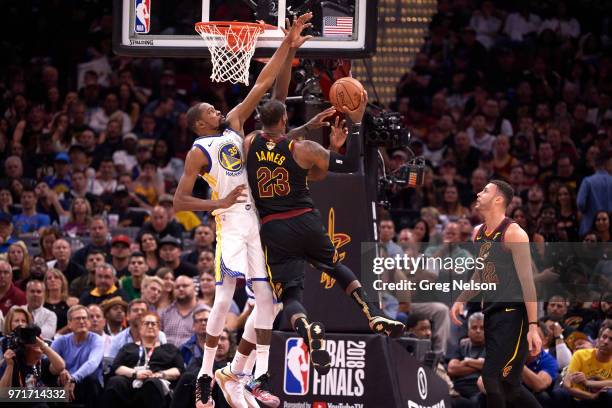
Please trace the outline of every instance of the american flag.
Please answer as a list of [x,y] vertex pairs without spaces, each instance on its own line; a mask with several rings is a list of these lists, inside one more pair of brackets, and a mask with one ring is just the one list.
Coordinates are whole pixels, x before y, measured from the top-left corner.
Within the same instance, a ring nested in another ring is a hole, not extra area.
[[323,36],[351,36],[353,33],[353,17],[323,17]]

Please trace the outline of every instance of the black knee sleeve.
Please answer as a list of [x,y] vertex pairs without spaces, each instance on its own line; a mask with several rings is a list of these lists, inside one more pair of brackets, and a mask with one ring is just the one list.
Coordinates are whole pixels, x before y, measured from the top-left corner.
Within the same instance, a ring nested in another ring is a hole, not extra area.
[[284,289],[281,299],[283,306],[283,310],[288,320],[293,316],[297,314],[302,314],[306,315],[306,310],[302,304],[303,296],[303,289],[296,286],[293,286],[288,288]]

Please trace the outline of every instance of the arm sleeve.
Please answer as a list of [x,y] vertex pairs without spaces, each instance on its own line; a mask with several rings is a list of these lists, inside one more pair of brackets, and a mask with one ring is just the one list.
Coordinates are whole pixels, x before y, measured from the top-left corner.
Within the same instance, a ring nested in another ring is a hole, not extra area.
[[562,369],[569,365],[572,357],[572,354],[567,345],[563,342],[564,343],[558,344],[556,346],[556,352],[557,362],[560,369]]
[[360,145],[360,129],[361,125],[353,124],[349,133],[346,151],[344,155],[331,151],[330,152],[328,171],[343,173],[349,173],[357,171],[359,167]]
[[91,344],[90,352],[87,360],[76,372],[72,374],[72,377],[78,382],[92,374],[100,367],[103,359],[104,346],[102,338],[94,333],[93,342],[92,340]]

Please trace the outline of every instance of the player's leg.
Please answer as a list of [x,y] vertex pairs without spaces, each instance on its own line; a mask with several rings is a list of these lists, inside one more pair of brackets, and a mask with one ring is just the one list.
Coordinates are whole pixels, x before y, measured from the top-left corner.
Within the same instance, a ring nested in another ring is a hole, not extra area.
[[521,402],[518,406],[514,401],[511,405],[529,408],[540,406],[534,396],[521,386],[520,378],[526,357],[526,332],[527,328],[524,310],[516,309],[506,312],[504,309],[485,315],[486,356],[482,374],[483,383],[486,391],[487,406],[491,406],[504,408],[511,399]]
[[290,324],[303,339],[309,348],[312,364],[319,374],[326,374],[330,368],[331,357],[325,349],[323,339],[325,331],[322,322],[308,322],[307,313],[302,301],[304,273],[306,265],[302,248],[304,243],[302,234],[294,219],[269,221],[263,225],[260,232],[265,254],[266,266],[270,275],[276,297],[282,302],[284,313]]
[[353,271],[337,260],[337,252],[328,235],[317,211],[314,211],[295,218],[300,223],[299,228],[304,231],[305,253],[308,260],[316,268],[327,273],[338,282],[347,295],[352,298],[368,320],[370,327],[374,332],[389,335],[393,337],[399,337],[404,331],[404,325],[400,322],[389,318],[385,315],[376,302],[371,301]]
[[213,378],[212,370],[217,349],[219,338],[223,330],[227,314],[231,305],[235,289],[237,277],[243,276],[246,265],[245,247],[239,227],[228,218],[217,219],[217,244],[215,258],[215,278],[216,282],[215,297],[207,325],[206,336],[202,365],[198,374],[196,385],[196,394],[200,397],[195,400],[201,403],[206,407],[211,407],[215,404],[210,396]]

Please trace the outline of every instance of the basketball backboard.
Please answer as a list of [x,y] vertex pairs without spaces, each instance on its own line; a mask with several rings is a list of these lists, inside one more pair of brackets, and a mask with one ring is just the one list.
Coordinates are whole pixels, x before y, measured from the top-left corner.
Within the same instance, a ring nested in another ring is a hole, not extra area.
[[209,57],[208,49],[194,29],[195,23],[201,21],[234,21],[253,22],[261,20],[274,27],[266,30],[258,39],[255,57],[270,57],[280,44],[284,35],[279,27],[284,26],[285,19],[309,11],[314,13],[312,34],[314,38],[302,45],[297,56],[308,57],[359,58],[371,56],[375,52],[377,16],[377,0],[330,0],[326,1],[310,0],[178,0],[174,1],[152,0],[113,0],[113,47],[116,54],[132,56],[171,57]]

